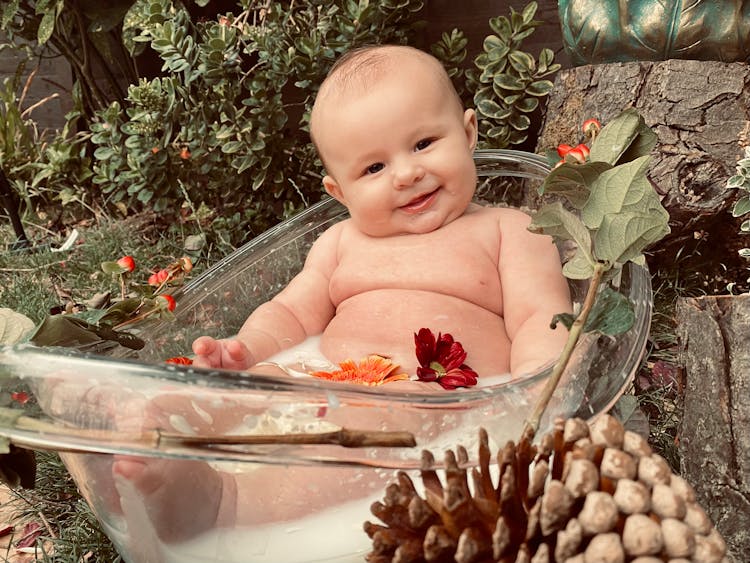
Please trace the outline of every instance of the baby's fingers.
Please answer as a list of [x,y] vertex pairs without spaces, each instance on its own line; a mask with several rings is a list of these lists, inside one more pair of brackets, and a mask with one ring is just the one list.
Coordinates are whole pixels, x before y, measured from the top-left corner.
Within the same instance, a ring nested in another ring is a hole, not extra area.
[[241,342],[237,340],[228,340],[223,343],[222,367],[227,369],[244,370],[253,364],[251,355],[247,347]]

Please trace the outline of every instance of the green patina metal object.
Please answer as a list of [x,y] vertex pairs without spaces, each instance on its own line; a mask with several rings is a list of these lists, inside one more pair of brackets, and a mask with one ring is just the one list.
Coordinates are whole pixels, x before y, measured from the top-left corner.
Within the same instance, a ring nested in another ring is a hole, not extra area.
[[643,60],[688,59],[724,61],[747,61],[750,56],[750,3],[742,0],[559,0],[558,5],[564,45],[574,65]]

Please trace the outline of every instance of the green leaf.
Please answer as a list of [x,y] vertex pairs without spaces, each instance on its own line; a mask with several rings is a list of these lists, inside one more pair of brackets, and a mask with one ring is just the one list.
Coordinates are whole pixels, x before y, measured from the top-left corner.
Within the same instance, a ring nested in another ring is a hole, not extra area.
[[750,196],[744,196],[735,203],[733,207],[732,214],[735,217],[739,217],[746,214],[750,212]]
[[589,269],[593,270],[595,262],[591,254],[592,245],[590,232],[579,218],[567,209],[558,201],[544,206],[532,215],[532,219],[529,230],[546,234],[558,239],[568,240],[572,239],[578,247],[574,257],[578,259],[570,268],[577,267],[581,271],[582,261],[589,265]]
[[654,203],[659,204],[658,199],[646,175],[650,160],[650,156],[643,156],[633,161],[602,171],[593,181],[590,186],[591,195],[582,210],[581,216],[585,224],[590,228],[595,229],[599,227],[605,215],[620,212],[627,209],[635,209],[644,211]]
[[611,336],[616,336],[627,332],[634,325],[635,317],[633,305],[627,297],[606,285],[597,297],[587,320],[584,330],[588,332],[596,331]]
[[594,271],[594,266],[586,258],[584,254],[578,252],[569,260],[563,265],[562,271],[563,275],[569,279],[578,280],[590,279],[593,275]]
[[512,127],[518,131],[524,131],[528,129],[531,123],[529,117],[525,115],[520,113],[510,115],[509,122]]
[[740,174],[730,177],[727,181],[726,187],[731,189],[738,188],[743,188],[745,184],[745,177]]
[[634,160],[649,153],[656,142],[656,136],[646,124],[641,115],[633,108],[628,108],[604,126],[590,148],[590,160],[609,162],[613,165]]
[[525,73],[529,74],[533,73],[536,68],[536,64],[534,58],[528,53],[518,50],[514,50],[509,53],[508,58],[511,65],[514,69],[520,73]]
[[12,345],[21,342],[34,328],[34,322],[24,315],[8,308],[0,308],[0,345]]
[[612,264],[622,264],[639,258],[646,247],[662,238],[669,233],[668,221],[669,217],[666,211],[661,208],[650,212],[623,212],[607,214],[604,218],[594,238],[595,256],[600,260],[604,260]]
[[109,261],[101,263],[101,267],[102,271],[106,273],[115,275],[124,273],[128,271],[127,269],[121,266],[115,261]]
[[553,83],[548,80],[539,80],[533,82],[527,86],[525,90],[527,94],[534,96],[546,96],[551,91],[553,87]]
[[38,27],[37,38],[38,45],[44,45],[50,38],[54,30],[57,15],[55,9],[51,9],[43,15]]
[[602,162],[589,162],[582,164],[565,163],[552,170],[545,179],[539,189],[539,193],[561,195],[567,199],[576,209],[580,209],[585,205],[589,198],[591,187],[596,179],[604,172],[610,169],[612,165]]
[[535,111],[539,104],[539,100],[533,97],[529,98],[522,98],[515,102],[514,106],[520,111],[525,113],[529,113]]
[[5,29],[8,25],[13,19],[19,7],[19,0],[12,0],[4,4],[2,10],[2,14],[0,17],[0,28]]
[[537,4],[534,0],[524,7],[522,14],[522,19],[525,24],[531,23],[537,10]]
[[482,114],[488,117],[492,117],[496,114],[505,111],[498,103],[493,100],[489,99],[481,99],[475,108]]
[[135,350],[141,349],[145,344],[140,338],[126,332],[119,332],[107,327],[100,327],[70,315],[57,315],[53,316],[47,316],[31,336],[29,340],[38,346],[57,346],[72,347],[95,352],[102,352],[112,347],[116,343]]
[[[635,315],[632,304],[627,297],[608,286],[604,287],[598,295],[583,328],[583,332],[597,332],[611,336],[615,336],[625,333],[634,325]],[[551,324],[552,328],[560,321],[569,331],[577,317],[569,313],[562,313],[554,316]]]
[[503,73],[494,77],[494,84],[499,87],[508,90],[523,90],[525,85],[522,81],[517,78],[505,73]]

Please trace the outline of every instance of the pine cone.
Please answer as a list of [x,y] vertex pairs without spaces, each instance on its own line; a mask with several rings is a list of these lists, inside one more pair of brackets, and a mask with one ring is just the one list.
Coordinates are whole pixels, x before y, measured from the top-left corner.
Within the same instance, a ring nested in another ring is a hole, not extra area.
[[365,522],[364,528],[374,545],[366,560],[371,563],[479,563],[490,562],[513,563],[725,563],[725,543],[697,501],[691,485],[672,472],[665,459],[654,453],[643,438],[625,428],[609,415],[597,419],[590,428],[581,418],[561,422],[535,446],[523,440],[517,445],[510,441],[497,455],[500,480],[496,487],[490,473],[490,453],[486,431],[480,430],[479,466],[467,470],[468,456],[463,447],[445,453],[445,485],[434,469],[434,457],[425,450],[421,472],[426,498],[420,497],[408,475],[403,472],[387,487],[383,502],[374,502],[370,511],[386,525]]

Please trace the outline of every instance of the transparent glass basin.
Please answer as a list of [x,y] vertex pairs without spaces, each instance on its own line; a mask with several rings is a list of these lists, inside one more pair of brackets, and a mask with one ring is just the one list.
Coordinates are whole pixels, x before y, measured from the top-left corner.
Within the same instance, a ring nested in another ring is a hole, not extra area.
[[[325,200],[257,237],[179,291],[176,321],[144,326],[138,335],[148,343],[140,352],[116,352],[109,356],[86,355],[71,349],[19,346],[0,349],[0,375],[4,391],[28,389],[34,398],[18,410],[22,417],[1,417],[0,434],[19,446],[59,450],[83,494],[128,563],[199,562],[260,562],[363,561],[371,543],[361,528],[364,520],[375,520],[368,510],[372,501],[380,498],[397,469],[409,472],[417,483],[422,449],[431,449],[439,461],[444,450],[464,445],[473,463],[479,427],[485,427],[495,448],[518,436],[551,367],[523,380],[494,379],[470,390],[407,392],[304,378],[258,375],[164,364],[166,358],[190,353],[190,342],[201,333],[224,337],[235,334],[251,310],[272,297],[297,273],[312,242],[329,226],[347,216],[345,210],[332,200]],[[612,284],[635,303],[636,323],[630,331],[618,337],[585,335],[541,424],[546,429],[556,417],[579,416],[590,418],[609,409],[626,387],[639,366],[648,335],[652,301],[649,273],[643,267],[630,266]],[[505,150],[476,152],[480,181],[479,200],[496,203],[537,187],[549,169],[538,155]],[[114,468],[134,457],[163,476],[165,486],[186,481],[168,512]],[[346,447],[333,443],[307,443],[309,435],[337,431],[343,427],[381,440],[412,436],[417,446],[383,446]],[[212,526],[217,498],[230,499],[236,491],[237,513]],[[232,485],[222,493],[206,489],[215,473]],[[247,436],[256,441],[269,434],[271,443],[233,443]],[[585,287],[572,285],[574,299],[581,301]],[[295,443],[280,443],[291,434],[304,435]]]

